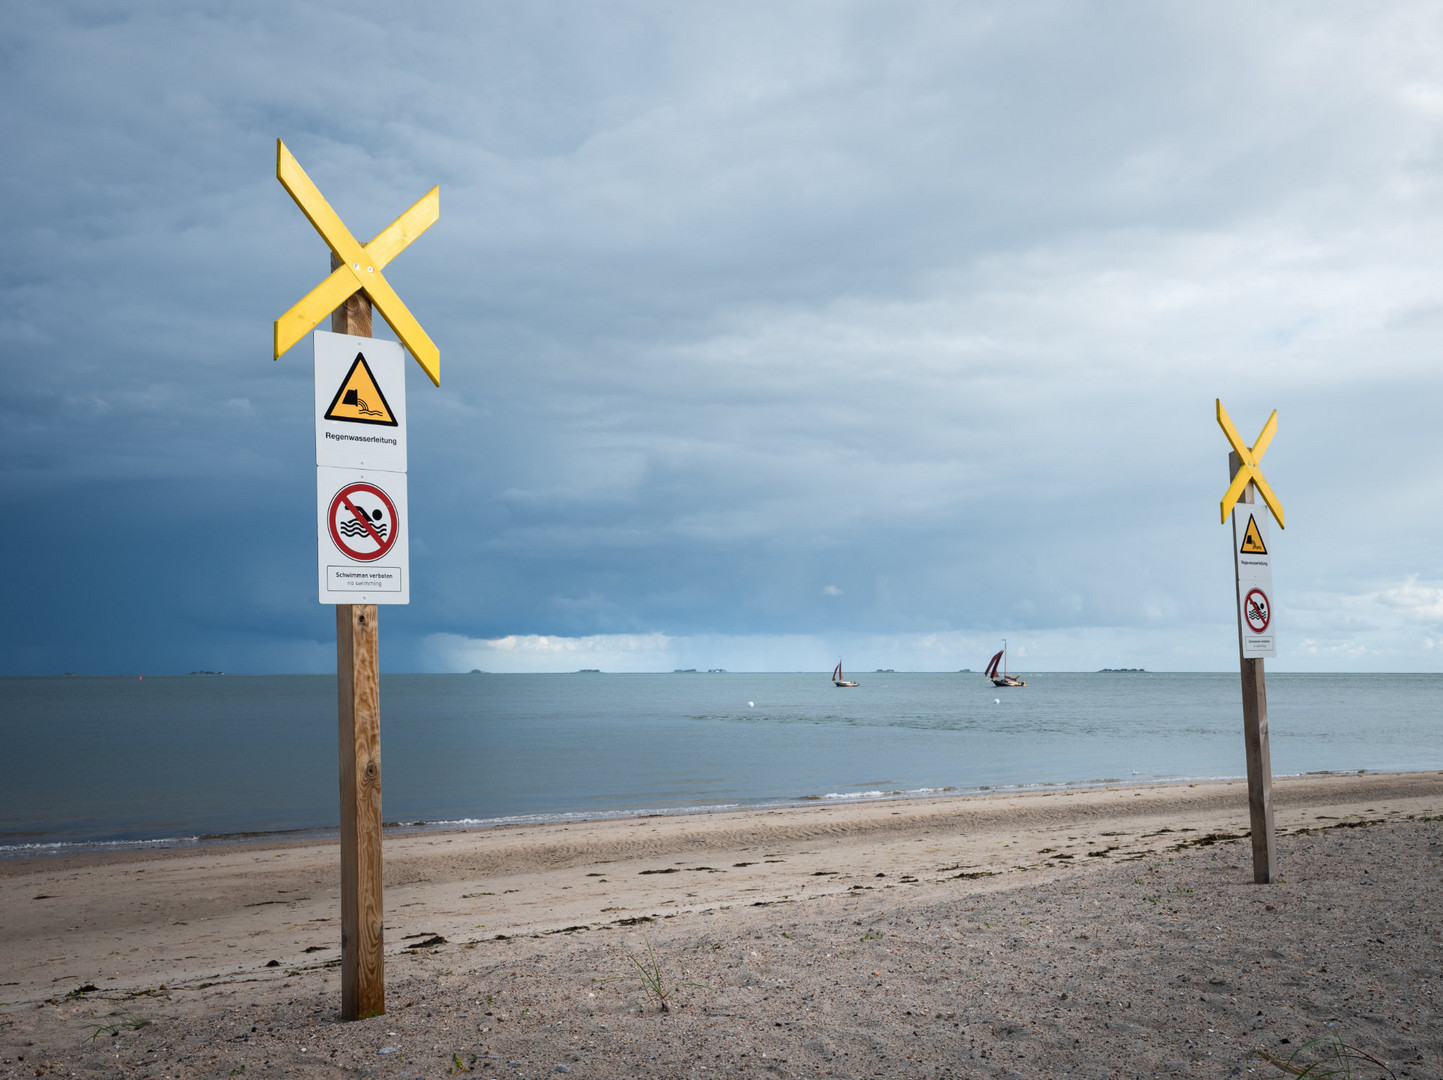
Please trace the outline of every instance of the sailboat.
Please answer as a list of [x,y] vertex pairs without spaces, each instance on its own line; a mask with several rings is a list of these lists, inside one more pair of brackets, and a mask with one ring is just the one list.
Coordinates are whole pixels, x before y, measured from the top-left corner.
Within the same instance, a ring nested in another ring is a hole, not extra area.
[[859,685],[859,682],[846,680],[843,675],[841,662],[840,659],[832,675],[832,680],[835,686],[840,688],[845,687],[855,687]]
[[[984,674],[998,687],[1017,687],[1026,686],[1025,682],[1007,673],[1006,662],[1006,642],[1004,638],[1003,649],[994,655],[991,659]],[[1002,668],[999,673],[999,664]]]

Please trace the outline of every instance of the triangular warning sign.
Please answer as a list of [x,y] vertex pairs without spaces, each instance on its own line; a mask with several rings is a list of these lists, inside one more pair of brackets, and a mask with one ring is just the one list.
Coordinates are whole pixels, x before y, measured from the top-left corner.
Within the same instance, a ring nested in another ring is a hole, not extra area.
[[1266,555],[1267,551],[1254,517],[1250,514],[1240,551],[1241,553]]
[[328,420],[391,426],[399,425],[363,354],[359,352],[324,416]]

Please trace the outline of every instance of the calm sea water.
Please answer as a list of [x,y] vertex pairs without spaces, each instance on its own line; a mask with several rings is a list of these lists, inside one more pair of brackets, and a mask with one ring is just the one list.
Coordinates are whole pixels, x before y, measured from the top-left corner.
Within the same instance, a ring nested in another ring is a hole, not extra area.
[[[383,811],[388,821],[475,825],[969,791],[990,788],[1229,777],[1245,773],[1237,674],[1036,674],[1024,689],[997,690],[976,673],[860,675],[861,687],[839,690],[819,674],[388,675],[382,678]],[[335,679],[324,676],[0,678],[0,856],[102,843],[168,842],[258,832],[335,830],[338,820]],[[1443,675],[1268,675],[1273,774],[1443,768]]]

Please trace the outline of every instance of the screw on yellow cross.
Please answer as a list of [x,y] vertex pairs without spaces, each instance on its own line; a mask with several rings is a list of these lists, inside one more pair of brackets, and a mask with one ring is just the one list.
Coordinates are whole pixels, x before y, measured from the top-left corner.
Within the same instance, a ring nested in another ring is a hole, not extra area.
[[1246,489],[1248,482],[1252,482],[1281,527],[1285,527],[1283,508],[1263,476],[1258,464],[1275,434],[1277,426],[1277,411],[1273,411],[1254,444],[1249,448],[1244,442],[1218,398],[1217,403],[1217,420],[1238,458],[1240,465],[1220,504],[1222,522],[1226,523],[1230,511]]
[[380,272],[384,267],[417,237],[439,219],[439,187],[431,190],[365,246],[359,244],[282,142],[277,139],[277,177],[340,261],[332,274],[274,323],[276,360],[356,292],[363,291],[435,385],[439,385],[439,351]]

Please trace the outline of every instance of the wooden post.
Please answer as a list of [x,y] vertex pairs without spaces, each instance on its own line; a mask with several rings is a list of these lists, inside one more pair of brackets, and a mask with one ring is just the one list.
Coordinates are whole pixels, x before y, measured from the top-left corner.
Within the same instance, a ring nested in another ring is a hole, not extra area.
[[[377,605],[336,605],[341,842],[342,1019],[349,1021],[385,1013],[382,872],[382,833]],[[372,335],[372,314],[370,301],[359,291],[332,314],[332,332],[368,337]],[[339,264],[333,253],[332,270]]]
[[[1239,597],[1238,620],[1239,649],[1254,881],[1259,884],[1271,883],[1277,875],[1276,849],[1271,786],[1271,773],[1264,665],[1263,658],[1243,657],[1243,614]],[[1254,486],[1250,481],[1239,499],[1239,504],[1254,504]],[[1229,453],[1230,481],[1238,472],[1242,462],[1236,453]],[[1235,594],[1240,593],[1235,576]]]

